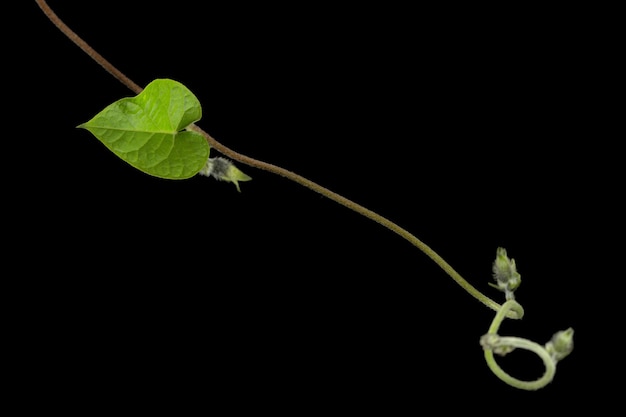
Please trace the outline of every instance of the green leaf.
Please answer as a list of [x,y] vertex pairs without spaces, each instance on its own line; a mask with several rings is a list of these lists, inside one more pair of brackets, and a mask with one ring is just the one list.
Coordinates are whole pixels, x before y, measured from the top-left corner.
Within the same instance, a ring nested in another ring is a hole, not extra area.
[[157,177],[171,179],[183,179],[192,177],[204,167],[209,157],[209,146],[205,138],[199,133],[192,131],[182,131],[188,126],[201,118],[202,113],[200,104],[195,95],[179,82],[169,79],[156,79],[146,86],[144,90],[135,97],[122,99],[108,106],[89,121],[78,126],[89,131],[114,153],[134,167],[146,173]]

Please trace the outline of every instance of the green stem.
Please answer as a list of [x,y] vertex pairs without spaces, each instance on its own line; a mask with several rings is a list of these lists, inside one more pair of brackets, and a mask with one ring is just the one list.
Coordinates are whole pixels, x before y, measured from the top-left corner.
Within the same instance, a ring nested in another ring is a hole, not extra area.
[[[238,153],[223,145],[195,124],[187,128],[202,134],[213,148],[228,157],[243,164],[281,176],[308,188],[354,211],[359,214],[376,222],[402,237],[423,252],[448,274],[452,279],[471,295],[486,306],[497,311],[502,307],[471,285],[442,258],[433,250],[419,239],[401,227],[382,216],[336,193],[286,169]],[[65,24],[53,11],[47,4],[45,0],[35,0],[46,15],[57,27],[65,35],[106,70],[131,90],[138,94],[143,89],[131,80],[92,48]],[[508,316],[512,318],[519,318],[512,311]]]
[[[479,291],[466,280],[439,255],[435,251],[414,235],[390,220],[367,208],[295,173],[278,166],[251,158],[236,152],[218,142],[206,132],[194,124],[189,128],[204,135],[212,147],[216,149],[221,153],[241,163],[282,176],[314,191],[381,225],[405,239],[425,254],[450,276],[460,286],[476,299],[495,311],[499,311],[500,305]],[[508,317],[513,318],[519,318],[513,311]]]
[[[530,390],[537,390],[544,387],[553,380],[556,370],[556,362],[552,357],[545,347],[529,340],[517,337],[502,337],[497,334],[501,323],[509,311],[515,311],[521,317],[523,314],[523,310],[520,304],[513,300],[509,300],[503,304],[501,308],[497,313],[489,329],[488,333],[481,338],[481,343],[484,349],[484,355],[488,366],[495,375],[507,384],[519,389]],[[515,348],[528,350],[538,355],[543,362],[545,367],[545,372],[541,377],[533,381],[527,381],[521,380],[510,375],[501,368],[496,361],[494,356],[494,352],[504,354],[511,352]]]
[[501,324],[505,317],[509,316],[509,312],[512,311],[514,312],[516,317],[522,318],[524,314],[524,310],[522,306],[517,302],[513,299],[512,299],[505,302],[497,311],[496,315],[493,320],[488,331],[489,334],[497,334],[499,328]]

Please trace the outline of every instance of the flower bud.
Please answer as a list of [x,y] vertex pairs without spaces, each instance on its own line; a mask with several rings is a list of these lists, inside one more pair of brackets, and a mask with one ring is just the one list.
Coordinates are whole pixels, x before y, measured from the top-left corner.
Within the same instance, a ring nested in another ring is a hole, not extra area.
[[213,158],[209,158],[204,168],[198,173],[205,176],[210,176],[218,180],[232,182],[236,187],[239,192],[241,191],[238,182],[241,181],[248,181],[253,179],[241,171],[228,159],[220,157]]
[[505,292],[508,298],[506,299],[513,298],[513,291],[518,288],[521,283],[521,276],[516,269],[515,260],[508,257],[505,249],[500,247],[497,250],[496,258],[492,267],[493,276],[497,283],[496,287]]
[[551,339],[546,345],[546,349],[556,362],[561,360],[570,354],[573,350],[573,339],[574,331],[571,327],[567,329],[556,333],[555,333]]

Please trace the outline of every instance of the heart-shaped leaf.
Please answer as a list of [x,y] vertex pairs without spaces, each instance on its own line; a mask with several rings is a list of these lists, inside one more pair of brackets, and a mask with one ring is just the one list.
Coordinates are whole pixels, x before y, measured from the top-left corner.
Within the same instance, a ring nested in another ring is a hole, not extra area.
[[195,95],[179,82],[169,79],[156,79],[146,86],[144,90],[135,97],[121,99],[107,107],[89,121],[78,126],[88,130],[113,152],[134,167],[148,174],[158,177],[172,179],[183,179],[191,177],[198,173],[206,164],[209,156],[209,146],[205,138],[199,133],[192,131],[182,131],[188,126],[201,118],[202,113],[200,104]]

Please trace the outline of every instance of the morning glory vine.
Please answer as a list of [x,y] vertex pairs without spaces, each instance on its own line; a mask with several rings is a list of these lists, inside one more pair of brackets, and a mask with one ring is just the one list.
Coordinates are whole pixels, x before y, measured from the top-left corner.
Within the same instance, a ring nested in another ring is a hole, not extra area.
[[[202,175],[233,183],[240,192],[239,182],[251,181],[251,177],[236,167],[233,161],[281,176],[310,189],[392,231],[416,247],[433,261],[472,297],[495,311],[496,315],[487,333],[480,338],[487,365],[497,377],[511,386],[525,390],[537,390],[551,382],[556,371],[556,364],[570,354],[573,349],[573,329],[569,328],[556,333],[550,341],[543,346],[526,339],[499,335],[499,328],[505,318],[521,319],[524,312],[522,306],[515,300],[514,293],[522,281],[514,261],[507,256],[506,250],[498,248],[492,270],[496,282],[493,286],[504,292],[506,301],[501,305],[476,289],[431,248],[411,233],[388,219],[312,181],[284,168],[243,155],[220,143],[196,124],[202,116],[202,109],[194,94],[178,81],[167,79],[156,79],[143,88],[130,79],[96,51],[63,22],[44,0],[34,0],[44,13],[59,30],[114,77],[135,93],[134,97],[124,98],[106,107],[90,120],[77,126],[90,132],[117,156],[144,173],[161,178],[180,180]],[[545,373],[535,381],[522,381],[506,373],[497,363],[494,355],[505,355],[516,349],[524,349],[536,353],[544,363]],[[224,156],[209,157],[213,148]]]

